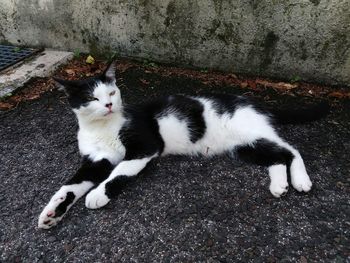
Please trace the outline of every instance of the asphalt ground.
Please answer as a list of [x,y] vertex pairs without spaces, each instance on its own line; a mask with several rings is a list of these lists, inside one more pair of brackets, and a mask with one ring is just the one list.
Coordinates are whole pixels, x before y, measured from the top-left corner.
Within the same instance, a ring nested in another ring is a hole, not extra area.
[[[12,110],[0,114],[0,262],[257,262],[350,262],[350,164],[349,160],[350,138],[350,102],[346,101],[337,104],[326,118],[310,124],[283,126],[279,128],[281,135],[300,150],[314,185],[312,191],[306,194],[298,192],[291,187],[287,195],[279,199],[273,198],[268,189],[269,181],[266,170],[262,167],[249,165],[225,156],[206,159],[195,157],[169,156],[154,161],[144,170],[138,180],[127,187],[124,192],[102,209],[92,210],[85,208],[83,199],[77,202],[59,225],[49,230],[37,229],[37,220],[41,211],[54,193],[78,168],[80,160],[76,138],[77,124],[63,93],[55,90],[45,93],[39,99],[22,103]],[[214,92],[245,93],[240,88],[207,86],[201,82],[183,77],[170,76],[164,77],[147,73],[137,68],[130,68],[120,75],[123,79],[122,95],[126,103],[136,103],[162,94]],[[299,105],[310,102],[309,98],[281,96],[274,92],[251,93],[254,97],[269,98],[268,103],[279,105]],[[139,81],[147,78],[147,88]]]

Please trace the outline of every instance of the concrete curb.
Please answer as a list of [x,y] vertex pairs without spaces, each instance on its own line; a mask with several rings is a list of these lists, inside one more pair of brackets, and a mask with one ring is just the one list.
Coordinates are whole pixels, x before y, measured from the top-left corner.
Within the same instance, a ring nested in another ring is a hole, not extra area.
[[8,96],[17,89],[23,86],[27,82],[31,79],[35,77],[46,77],[50,75],[55,69],[61,65],[66,63],[73,58],[73,52],[67,52],[51,50],[45,50],[26,62],[19,63],[12,67],[6,70],[0,74],[0,98]]

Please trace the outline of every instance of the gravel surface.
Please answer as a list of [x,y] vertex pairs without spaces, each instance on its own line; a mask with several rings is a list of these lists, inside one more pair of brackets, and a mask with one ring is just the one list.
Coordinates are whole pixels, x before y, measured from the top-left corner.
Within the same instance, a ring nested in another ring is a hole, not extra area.
[[[248,165],[225,156],[208,159],[171,156],[156,160],[147,167],[137,181],[126,188],[124,192],[102,209],[92,210],[85,208],[83,198],[74,206],[59,225],[49,230],[37,229],[38,215],[56,190],[72,175],[79,165],[79,157],[76,138],[77,125],[62,93],[54,91],[43,95],[40,99],[22,104],[12,111],[0,114],[0,262],[304,262],[350,262],[350,186],[350,165],[349,160],[350,138],[349,103],[341,103],[324,120],[301,126],[284,126],[279,129],[283,136],[300,150],[314,185],[311,193],[301,194],[291,188],[286,196],[276,200],[269,192],[267,171],[261,167]],[[242,89],[210,87],[191,79],[172,77],[161,77],[131,68],[121,75],[125,86],[121,90],[127,103],[135,102],[163,94],[200,92],[215,88],[223,92],[242,93]],[[270,98],[279,103],[300,101],[299,98],[281,97],[270,93]],[[139,79],[145,78],[150,84],[145,87]],[[255,94],[259,97],[267,94]]]

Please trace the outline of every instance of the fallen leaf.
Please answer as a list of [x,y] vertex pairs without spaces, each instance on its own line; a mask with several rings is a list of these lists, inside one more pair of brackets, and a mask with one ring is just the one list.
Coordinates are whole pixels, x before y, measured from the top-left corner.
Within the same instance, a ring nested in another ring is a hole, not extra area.
[[248,81],[248,86],[252,88],[252,89],[256,89],[256,82],[252,80],[248,80],[247,83]]
[[238,78],[237,75],[236,75],[232,73],[228,75],[230,77],[236,79]]
[[245,88],[249,85],[248,84],[247,82],[243,82],[239,85],[243,88]]
[[86,63],[90,64],[94,64],[95,63],[95,59],[90,55],[89,55],[86,60]]
[[341,99],[346,98],[350,98],[350,92],[332,91],[334,92],[329,93],[328,96],[331,97]]
[[265,87],[270,87],[275,89],[284,90],[290,90],[295,88],[298,87],[298,84],[293,84],[282,82],[274,83],[276,82],[269,82],[271,81],[257,79],[255,83],[261,85]]
[[72,69],[66,69],[65,72],[70,75],[75,75],[75,71]]
[[7,110],[11,108],[12,106],[12,104],[10,103],[4,102],[0,102],[0,110]]
[[34,94],[30,95],[27,97],[29,100],[33,100],[38,98],[41,96],[38,94]]

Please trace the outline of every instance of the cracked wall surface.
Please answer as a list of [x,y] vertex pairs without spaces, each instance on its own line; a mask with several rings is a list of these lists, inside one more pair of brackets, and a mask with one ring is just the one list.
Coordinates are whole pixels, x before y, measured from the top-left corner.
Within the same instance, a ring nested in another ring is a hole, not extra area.
[[78,50],[108,56],[114,53],[125,56],[196,67],[207,68],[288,79],[295,78],[332,84],[343,84],[350,85],[350,2],[346,0],[301,0],[297,1],[285,0],[250,1],[206,0],[187,1],[183,0],[100,0],[96,1],[88,0],[63,0],[59,1],[49,0],[0,0],[0,42],[32,46],[42,46],[71,51]]

